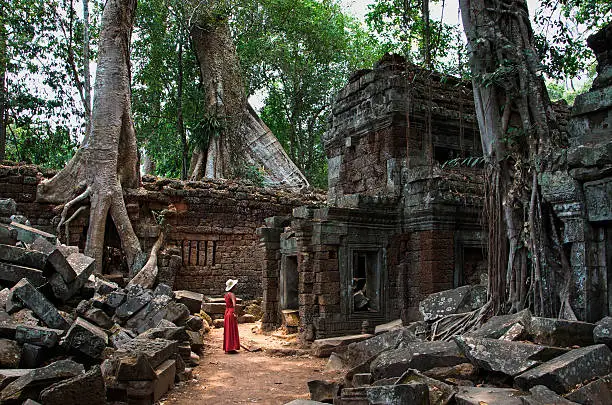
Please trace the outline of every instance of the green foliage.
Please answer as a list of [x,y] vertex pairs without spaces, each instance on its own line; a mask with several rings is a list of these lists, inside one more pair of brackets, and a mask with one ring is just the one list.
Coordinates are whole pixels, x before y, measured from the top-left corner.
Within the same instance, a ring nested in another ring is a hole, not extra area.
[[343,14],[338,2],[330,0],[261,0],[239,2],[232,20],[240,61],[246,75],[249,94],[260,92],[267,94],[261,116],[285,148],[289,155],[313,185],[324,187],[326,183],[326,170],[324,153],[321,143],[321,136],[324,131],[333,96],[346,82],[350,73],[361,68],[370,67],[383,54],[373,37],[366,33],[357,21]]
[[255,185],[255,186],[262,187],[265,185],[265,170],[261,167],[254,165],[245,165],[242,170],[238,173],[240,178],[249,181]]
[[474,168],[475,167],[483,167],[485,162],[484,156],[479,156],[475,157],[459,157],[447,160],[443,163],[441,167],[443,168],[466,167]]

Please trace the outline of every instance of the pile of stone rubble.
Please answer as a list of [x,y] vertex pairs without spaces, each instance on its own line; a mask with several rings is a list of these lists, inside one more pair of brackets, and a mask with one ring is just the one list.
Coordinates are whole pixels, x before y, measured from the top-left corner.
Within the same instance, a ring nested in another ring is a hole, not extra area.
[[312,401],[295,400],[291,405],[304,404],[332,403],[340,405],[395,404],[465,405],[499,404],[503,405],[578,404],[612,404],[612,318],[608,317],[594,323],[535,317],[527,309],[515,314],[493,317],[476,330],[437,341],[425,340],[419,335],[435,320],[454,312],[470,312],[481,300],[480,287],[463,287],[459,289],[435,294],[422,301],[420,309],[426,320],[405,326],[399,321],[378,327],[376,336],[360,335],[316,341],[314,345],[319,352],[332,352],[327,368],[343,370],[344,379],[340,381],[327,381],[317,380],[309,382]]
[[80,253],[77,247],[60,245],[55,236],[10,220],[16,209],[13,200],[0,200],[0,285],[5,288],[0,291],[0,404],[86,404],[91,405],[111,403],[150,404],[158,400],[177,382],[191,379],[191,369],[199,360],[198,352],[203,348],[202,334],[209,329],[200,314],[202,295],[185,291],[177,292],[161,283],[153,291],[134,284],[125,289],[94,274],[94,259]]

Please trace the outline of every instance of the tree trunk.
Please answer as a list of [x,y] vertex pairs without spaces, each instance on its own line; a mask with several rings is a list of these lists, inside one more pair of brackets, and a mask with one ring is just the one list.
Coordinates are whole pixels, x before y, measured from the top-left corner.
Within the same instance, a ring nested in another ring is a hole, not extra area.
[[108,214],[112,218],[120,236],[122,248],[133,274],[140,269],[146,259],[142,253],[140,245],[130,222],[123,197],[123,188],[139,188],[140,182],[135,132],[131,116],[131,105],[129,47],[136,4],[136,0],[108,0],[104,8],[101,25],[97,73],[95,83],[91,132],[67,166],[51,179],[40,184],[37,193],[39,200],[54,203],[65,203],[62,218],[63,223],[69,210],[76,204],[89,198],[90,211],[85,253],[96,259],[96,271],[101,273],[105,226]]
[[5,10],[2,4],[0,5],[0,161],[4,160],[6,155],[6,150],[7,102],[6,76],[7,68],[7,44],[6,29],[4,23],[4,16]]
[[548,168],[552,144],[561,140],[542,77],[539,73],[539,64],[525,1],[497,0],[461,0],[460,4],[463,23],[470,49],[470,63],[472,72],[476,113],[480,128],[483,152],[488,163],[486,218],[489,226],[489,294],[495,312],[515,312],[529,306],[537,315],[556,316],[554,310],[560,303],[551,297],[559,286],[553,285],[551,280],[554,269],[564,253],[550,242],[559,234],[549,226],[553,222],[542,218],[547,206],[539,191],[538,175]]
[[423,29],[423,33],[422,37],[423,45],[422,51],[424,64],[426,68],[431,68],[431,36],[430,19],[429,0],[422,0],[422,11]]
[[90,51],[89,24],[89,7],[88,0],[83,0],[83,66],[84,88],[85,129],[85,133],[89,134],[91,127],[91,82],[89,62],[90,62]]
[[177,130],[181,137],[182,153],[181,176],[181,180],[186,180],[188,175],[188,147],[183,115],[183,48],[182,37],[179,44],[178,57],[177,98]]

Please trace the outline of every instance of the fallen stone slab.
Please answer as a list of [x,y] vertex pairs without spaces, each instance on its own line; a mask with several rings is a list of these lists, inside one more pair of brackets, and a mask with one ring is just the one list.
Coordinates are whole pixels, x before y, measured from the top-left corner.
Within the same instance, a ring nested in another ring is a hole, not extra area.
[[564,394],[578,385],[597,377],[602,377],[612,372],[612,353],[607,346],[601,344],[585,347],[573,350],[527,371],[515,378],[515,385],[524,390],[528,390],[537,385],[543,385],[553,390],[558,394]]
[[18,343],[12,340],[6,339],[0,339],[0,368],[9,368],[14,369],[19,368],[20,361],[21,357],[21,348]]
[[533,387],[530,390],[531,395],[527,396],[521,397],[521,399],[524,405],[579,405],[574,402],[568,400],[558,395],[546,387],[541,385]]
[[29,309],[23,308],[10,315],[13,323],[26,325],[33,326],[39,326],[39,319],[35,316],[34,312]]
[[8,198],[3,198],[1,199],[0,200],[0,217],[9,217],[17,213],[17,207],[16,203],[14,199]]
[[127,293],[120,289],[107,294],[102,299],[101,303],[104,310],[110,313],[114,313],[116,309],[124,303],[127,297]]
[[180,342],[189,340],[189,336],[186,331],[185,327],[169,326],[165,326],[163,327],[158,327],[149,329],[137,336],[138,338],[153,339],[159,338],[168,340],[172,340]]
[[155,370],[151,365],[147,357],[142,353],[124,353],[126,354],[121,354],[117,361],[118,361],[116,377],[117,381],[131,381],[152,380],[156,378]]
[[544,346],[528,343],[482,338],[475,338],[463,336],[455,336],[454,340],[465,355],[473,364],[485,370],[499,372],[513,377],[524,372],[529,369],[542,363],[534,358],[540,358],[544,354],[551,355],[555,353],[559,356],[567,351],[560,349],[555,352],[549,348]]
[[145,355],[152,367],[156,368],[165,361],[173,357],[178,351],[178,342],[164,339],[148,339],[136,338],[131,341],[126,343],[118,352],[118,356],[121,353],[126,353],[137,354],[141,353]]
[[104,296],[120,289],[119,285],[114,282],[106,280],[94,274],[88,278],[88,281],[93,281],[94,285],[94,289],[96,293]]
[[162,283],[159,283],[155,288],[153,292],[154,296],[157,296],[164,295],[173,299],[175,298],[175,294],[170,286],[166,284]]
[[238,317],[238,322],[239,324],[248,323],[253,323],[257,320],[254,315],[249,314],[245,314]]
[[552,346],[564,347],[579,346],[586,346],[594,344],[593,331],[596,325],[592,323],[578,321],[574,321],[552,318],[532,317],[530,327],[531,340],[535,343]]
[[429,405],[445,405],[449,404],[454,395],[455,391],[453,387],[445,383],[432,378],[428,377],[413,369],[409,369],[399,378],[396,384],[400,384],[419,383],[428,385],[429,399]]
[[75,246],[57,245],[48,255],[47,261],[50,265],[62,278],[64,282],[69,283],[76,279],[78,273],[69,260],[70,255],[79,253],[79,248]]
[[41,346],[34,345],[29,343],[24,343],[22,347],[21,353],[21,357],[19,365],[20,368],[29,369],[34,369],[40,367],[43,363],[46,357],[46,352],[48,349]]
[[68,330],[63,342],[71,348],[94,359],[100,359],[104,350],[108,343],[108,337],[105,331],[82,318],[79,317]]
[[115,314],[119,319],[125,320],[133,315],[148,304],[153,298],[152,291],[143,289],[140,286],[136,285],[130,288],[124,301],[121,305],[116,308]]
[[334,381],[318,380],[312,380],[307,383],[310,394],[310,400],[331,403],[333,402],[335,398],[340,396],[340,384]]
[[393,405],[416,404],[428,404],[429,394],[427,385],[422,383],[410,383],[404,384],[382,386],[366,387],[366,396],[369,404],[374,405]]
[[6,262],[22,266],[43,270],[45,267],[47,260],[47,255],[35,250],[24,249],[20,247],[3,244],[0,244],[0,262]]
[[608,374],[607,376],[598,379],[577,389],[566,395],[567,399],[583,405],[596,405],[608,403],[612,398],[612,374]]
[[105,386],[100,367],[96,365],[87,372],[66,380],[53,384],[41,392],[40,397],[43,404],[48,405],[106,405],[106,399]]
[[155,371],[156,375],[156,379],[154,380],[153,393],[153,401],[158,402],[174,385],[176,373],[176,361],[173,359],[169,359],[160,365]]
[[193,331],[189,330],[185,331],[189,338],[190,347],[193,352],[198,353],[201,351],[204,346],[203,340],[201,334],[198,332]]
[[0,262],[0,281],[11,284],[15,284],[24,278],[28,280],[34,286],[38,288],[45,284],[47,281],[42,271],[34,268],[22,266],[10,263]]
[[519,325],[524,329],[530,329],[532,315],[529,309],[525,309],[515,314],[495,316],[491,318],[484,324],[476,330],[463,334],[466,336],[484,338],[499,339],[513,327]]
[[137,333],[141,333],[156,326],[159,322],[165,318],[168,312],[168,306],[171,302],[172,299],[168,296],[164,295],[153,296],[151,301],[134,315],[125,323],[125,327],[129,328]]
[[13,340],[15,339],[16,329],[18,325],[18,324],[11,319],[7,319],[9,320],[4,320],[0,321],[0,338],[4,338]]
[[387,350],[396,349],[402,344],[406,344],[419,341],[415,335],[405,328],[401,328],[392,330],[361,341],[349,344],[344,356],[346,366],[352,368],[369,360]]
[[32,370],[26,374],[18,378],[3,389],[0,393],[0,402],[4,404],[20,404],[27,399],[38,399],[40,392],[52,384],[61,380],[74,377],[85,372],[83,365],[70,360],[59,360],[44,367]]
[[201,310],[212,316],[217,315],[223,315],[225,312],[225,303],[223,302],[205,302],[201,304]]
[[28,343],[44,347],[51,348],[57,345],[60,337],[64,332],[63,330],[47,328],[37,326],[20,325],[16,326],[15,339],[20,344]]
[[135,337],[132,332],[119,326],[119,325],[115,324],[110,330],[109,341],[112,347],[118,349],[122,348],[125,344],[132,341]]
[[371,385],[372,379],[372,374],[370,373],[357,373],[352,376],[352,386],[355,387],[362,387]]
[[32,244],[36,239],[40,237],[45,239],[54,245],[57,244],[57,238],[55,235],[45,232],[39,230],[30,226],[29,226],[15,222],[11,222],[10,227],[11,228],[17,231],[17,240],[27,244]]
[[204,320],[199,316],[193,315],[188,318],[188,319],[185,324],[186,328],[193,331],[199,331],[203,328],[204,322]]
[[375,330],[374,334],[377,335],[391,331],[396,329],[400,329],[403,327],[403,323],[401,319],[398,319],[393,321],[375,326]]
[[199,313],[202,309],[202,304],[204,300],[203,294],[186,290],[179,290],[174,292],[176,301],[183,304],[187,306],[191,314]]
[[459,386],[454,398],[457,405],[481,405],[485,404],[496,405],[522,405],[523,403],[521,398],[529,394],[513,389],[505,388],[460,387]]
[[14,229],[5,224],[1,223],[0,224],[0,243],[8,245],[15,245],[17,242],[17,231]]
[[478,368],[472,364],[466,362],[454,366],[446,367],[436,367],[426,371],[423,374],[427,376],[441,381],[449,379],[470,380],[477,376],[478,372]]
[[11,289],[10,295],[12,300],[17,299],[36,314],[36,316],[44,322],[50,328],[66,330],[70,326],[49,300],[30,283],[27,279],[23,278]]
[[30,248],[33,250],[38,251],[46,255],[47,256],[52,253],[55,249],[57,245],[50,242],[46,239],[41,237],[37,237],[31,245],[30,243]]
[[0,369],[0,391],[5,388],[8,384],[12,382],[18,378],[23,376],[31,371],[31,369]]
[[108,330],[114,326],[114,323],[108,315],[102,310],[98,308],[94,308],[92,307],[85,311],[81,316],[85,319],[101,328]]
[[311,349],[312,354],[317,357],[328,357],[333,352],[340,352],[346,349],[349,344],[362,341],[373,337],[375,335],[367,334],[361,334],[357,335],[352,335],[329,338],[322,339],[318,339],[312,342]]
[[419,303],[419,310],[423,316],[424,321],[428,322],[436,320],[452,314],[456,314],[460,313],[469,312],[481,307],[486,301],[486,286],[473,286],[467,285],[455,289],[443,291],[431,294]]
[[178,326],[183,326],[189,318],[190,314],[189,310],[186,305],[174,301],[170,301],[166,307],[166,314],[164,318]]
[[467,360],[455,342],[435,341],[431,342],[417,342],[407,344],[405,348],[389,350],[382,353],[371,363],[370,370],[376,380],[391,377],[399,377],[409,369],[416,369],[422,372],[437,367],[445,367],[452,366],[463,363]]
[[612,349],[612,317],[605,317],[596,323],[595,329],[594,327],[593,332],[593,338],[595,343],[605,344]]

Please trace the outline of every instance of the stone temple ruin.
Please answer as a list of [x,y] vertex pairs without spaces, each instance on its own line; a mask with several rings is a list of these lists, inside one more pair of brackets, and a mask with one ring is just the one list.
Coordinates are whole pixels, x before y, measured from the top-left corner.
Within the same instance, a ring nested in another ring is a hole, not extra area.
[[[578,97],[570,113],[562,104],[555,107],[570,144],[558,154],[569,170],[542,174],[542,191],[564,225],[563,244],[571,253],[572,278],[571,303],[581,322],[533,317],[528,311],[493,319],[473,333],[432,342],[422,341],[426,330],[447,315],[468,316],[486,300],[486,243],[481,216],[484,188],[482,170],[476,164],[481,149],[470,84],[409,65],[399,57],[388,55],[371,70],[357,71],[337,97],[323,141],[328,161],[329,189],[326,197],[317,192],[276,187],[262,188],[225,180],[189,182],[145,176],[140,190],[124,190],[128,213],[144,250],[150,250],[160,230],[153,214],[171,206],[167,243],[158,256],[158,286],[152,290],[124,285],[131,278],[121,256],[118,234],[111,220],[107,225],[102,275],[93,275],[92,259],[82,256],[89,216],[87,211],[58,231],[58,207],[36,201],[36,184],[54,174],[29,165],[0,165],[0,287],[0,347],[12,356],[0,356],[0,376],[0,402],[20,403],[27,398],[47,398],[46,403],[79,403],[82,387],[93,387],[87,403],[104,403],[104,399],[149,404],[159,399],[174,382],[188,379],[202,345],[200,331],[207,329],[200,308],[217,317],[226,278],[239,278],[237,293],[244,300],[263,298],[263,330],[285,327],[318,355],[329,355],[348,370],[343,384],[309,383],[312,397],[349,405],[376,403],[397,394],[417,403],[436,390],[468,403],[475,398],[508,398],[510,385],[532,393],[533,398],[562,394],[581,404],[596,393],[612,392],[610,377],[600,378],[612,371],[611,337],[612,317],[596,327],[594,323],[612,312],[612,24],[588,41],[598,57],[598,76],[590,91]],[[481,391],[464,388],[465,381],[505,386]],[[469,161],[468,167],[449,164],[458,159]],[[572,387],[592,381],[569,396]],[[23,225],[26,216],[33,228]]]

